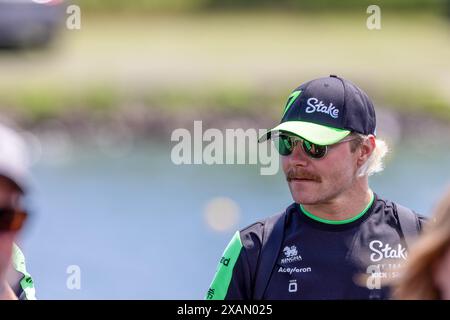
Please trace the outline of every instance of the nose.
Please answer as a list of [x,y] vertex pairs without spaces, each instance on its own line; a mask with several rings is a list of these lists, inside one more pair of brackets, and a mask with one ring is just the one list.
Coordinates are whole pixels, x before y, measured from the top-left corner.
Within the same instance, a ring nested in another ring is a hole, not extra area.
[[301,145],[301,141],[295,145],[295,146],[291,154],[287,156],[289,159],[290,164],[294,166],[300,166],[305,167],[307,166],[309,161],[309,157],[307,155],[304,151]]

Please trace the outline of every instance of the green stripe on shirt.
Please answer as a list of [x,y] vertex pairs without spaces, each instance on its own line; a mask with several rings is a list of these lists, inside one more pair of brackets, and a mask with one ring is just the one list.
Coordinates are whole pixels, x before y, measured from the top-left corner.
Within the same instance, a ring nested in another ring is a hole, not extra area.
[[239,256],[242,248],[242,244],[239,230],[234,235],[232,239],[226,248],[218,265],[216,273],[208,291],[204,299],[211,300],[224,300],[228,291],[229,286],[232,278],[233,270]]

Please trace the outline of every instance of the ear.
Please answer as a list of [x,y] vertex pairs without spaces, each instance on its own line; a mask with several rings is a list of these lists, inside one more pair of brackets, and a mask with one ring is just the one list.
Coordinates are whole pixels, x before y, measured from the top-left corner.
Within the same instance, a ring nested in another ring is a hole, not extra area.
[[361,144],[358,150],[358,152],[357,165],[360,166],[366,162],[372,154],[376,146],[376,140],[374,136],[373,135],[369,135]]

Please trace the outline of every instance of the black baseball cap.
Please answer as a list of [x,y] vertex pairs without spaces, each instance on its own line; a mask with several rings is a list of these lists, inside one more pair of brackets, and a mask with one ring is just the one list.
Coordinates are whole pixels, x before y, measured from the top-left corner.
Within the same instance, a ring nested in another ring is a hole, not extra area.
[[281,123],[260,138],[260,142],[271,138],[272,133],[277,132],[291,133],[319,145],[328,145],[333,144],[341,140],[352,132],[357,132],[366,135],[372,134],[376,136],[376,117],[373,104],[365,92],[354,84],[336,75],[312,80],[305,83],[296,88],[290,95],[283,112]]

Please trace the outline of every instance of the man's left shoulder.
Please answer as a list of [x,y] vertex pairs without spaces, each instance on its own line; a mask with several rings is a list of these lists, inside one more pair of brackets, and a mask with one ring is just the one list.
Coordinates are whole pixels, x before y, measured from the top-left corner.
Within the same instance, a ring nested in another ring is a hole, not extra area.
[[422,229],[424,224],[427,222],[428,218],[424,215],[409,207],[399,203],[400,202],[390,200],[377,196],[377,200],[376,207],[377,205],[377,210],[382,211],[387,215],[391,215],[397,217],[401,210],[400,214],[404,213],[416,219],[420,230]]

